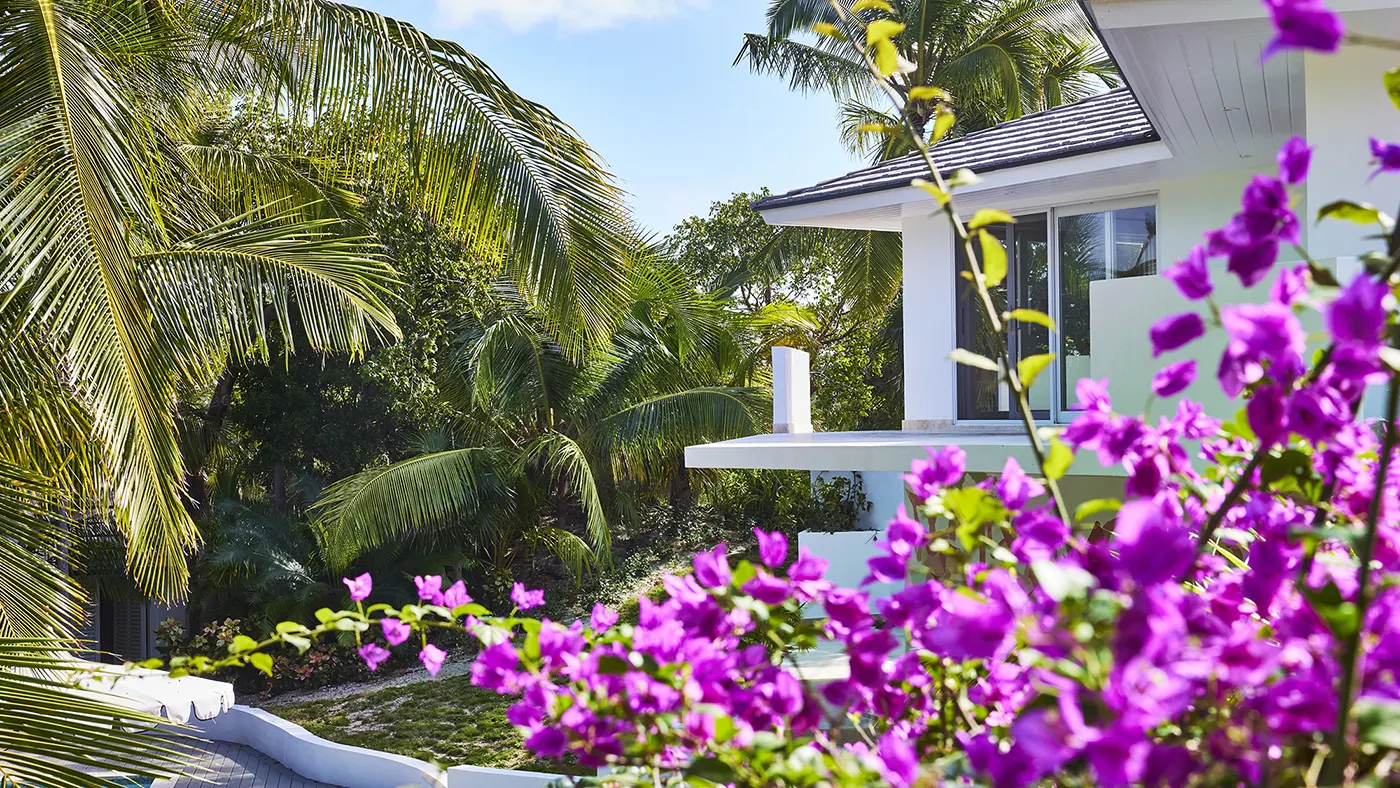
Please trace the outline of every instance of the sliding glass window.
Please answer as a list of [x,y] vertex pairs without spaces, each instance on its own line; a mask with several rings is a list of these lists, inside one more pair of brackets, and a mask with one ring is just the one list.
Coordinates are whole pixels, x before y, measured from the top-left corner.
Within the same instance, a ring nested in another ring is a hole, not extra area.
[[[1024,307],[1044,312],[1050,310],[1048,220],[1044,213],[1018,217],[1015,224],[992,227],[988,230],[1001,240],[1008,251],[1009,269],[1007,278],[991,291],[992,300],[1000,313]],[[1019,418],[1020,410],[997,373],[959,365],[958,374],[959,420],[1000,420]],[[960,346],[990,358],[998,358],[997,336],[992,332],[974,283],[959,274],[955,285],[958,289],[958,338]],[[1014,323],[1007,340],[1010,359],[1018,359],[1049,352],[1051,337],[1047,328],[1027,323]],[[1039,418],[1049,418],[1051,407],[1050,388],[1043,391],[1032,390],[1031,406]],[[959,272],[970,271],[965,255],[960,248],[957,255]]]
[[1157,226],[1155,205],[1071,214],[1057,213],[1058,273],[1060,301],[1057,313],[1059,330],[1059,411],[1072,411],[1077,407],[1076,382],[1091,375],[1091,327],[1090,284],[1096,281],[1153,275],[1157,273]]
[[[1065,420],[1073,417],[1075,383],[1092,373],[1090,284],[1097,281],[1157,274],[1156,207],[1150,204],[1120,202],[1021,215],[1014,224],[988,228],[1008,249],[1009,276],[990,293],[999,312],[1023,308],[1050,314],[1059,329],[1058,334],[1030,322],[1013,322],[1006,339],[1009,357],[1014,361],[1038,354],[1055,353],[1059,361],[1041,377],[1031,392],[1030,407],[1036,418]],[[1020,409],[996,373],[960,365],[957,369],[957,419],[966,421],[1019,419]],[[998,358],[998,338],[990,329],[976,288],[962,273],[970,270],[961,246],[957,250],[957,345],[989,358]]]

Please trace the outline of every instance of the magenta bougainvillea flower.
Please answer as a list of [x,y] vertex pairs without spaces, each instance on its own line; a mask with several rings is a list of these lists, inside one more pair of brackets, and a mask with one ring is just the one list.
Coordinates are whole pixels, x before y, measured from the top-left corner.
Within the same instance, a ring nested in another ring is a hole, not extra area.
[[789,549],[788,537],[779,532],[767,532],[755,527],[753,531],[757,540],[760,560],[764,565],[770,568],[780,568],[786,561]]
[[342,581],[349,591],[350,597],[353,601],[360,602],[364,601],[371,595],[373,586],[371,574],[365,573],[353,579],[349,578],[343,578]]
[[391,656],[391,652],[387,649],[374,643],[367,643],[358,648],[358,654],[366,664],[370,671],[374,671],[385,661]]
[[1277,161],[1280,179],[1286,184],[1293,185],[1303,183],[1306,179],[1310,168],[1313,152],[1311,148],[1302,137],[1294,136],[1282,146],[1277,157]]
[[458,580],[454,584],[441,594],[438,604],[451,609],[472,603],[472,597],[468,594],[465,584],[462,580]]
[[419,658],[424,667],[431,676],[436,676],[440,671],[447,657],[447,653],[433,644],[426,644],[420,652]]
[[398,618],[385,618],[381,623],[382,633],[391,646],[399,645],[406,641],[412,633],[412,626]]
[[954,446],[935,450],[931,448],[927,450],[929,455],[928,459],[915,460],[911,467],[911,473],[905,475],[904,478],[913,496],[921,502],[926,501],[945,488],[960,482],[964,475],[966,456],[962,449]]
[[1375,138],[1371,138],[1369,143],[1373,162],[1377,165],[1377,169],[1372,173],[1371,180],[1382,173],[1392,173],[1400,171],[1400,144],[1385,141]]
[[1264,0],[1271,15],[1276,34],[1265,47],[1263,55],[1266,59],[1283,50],[1308,50],[1326,53],[1334,53],[1339,49],[1345,34],[1345,26],[1340,16],[1334,12],[1321,0]]
[[543,590],[527,590],[522,583],[515,582],[509,597],[519,610],[524,611],[545,605],[545,595]]
[[1165,276],[1171,279],[1183,296],[1189,300],[1199,300],[1210,296],[1214,289],[1209,273],[1207,252],[1205,246],[1197,244],[1188,256],[1166,271]]
[[443,596],[442,591],[442,577],[438,575],[431,576],[415,576],[414,581],[419,599],[432,604],[441,604]]
[[1181,348],[1203,336],[1206,328],[1203,318],[1195,312],[1187,312],[1166,317],[1154,324],[1150,330],[1150,337],[1154,358],[1167,352]]
[[1197,375],[1197,363],[1195,359],[1190,359],[1169,364],[1157,373],[1152,380],[1151,388],[1155,396],[1166,398],[1174,396],[1186,390],[1194,381]]
[[712,551],[695,554],[693,561],[694,575],[696,580],[702,587],[710,589],[725,587],[729,584],[731,573],[726,554],[727,546],[721,542]]

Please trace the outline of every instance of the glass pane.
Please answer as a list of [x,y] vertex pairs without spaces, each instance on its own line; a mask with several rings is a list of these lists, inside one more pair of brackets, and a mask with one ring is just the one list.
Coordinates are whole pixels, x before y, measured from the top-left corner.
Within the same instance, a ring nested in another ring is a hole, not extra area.
[[1113,215],[1114,267],[1113,278],[1122,278],[1151,275],[1157,272],[1156,247],[1156,207],[1145,207],[1115,211]]
[[1108,245],[1109,214],[1104,213],[1059,217],[1058,231],[1060,278],[1060,304],[1059,327],[1061,334],[1060,360],[1062,388],[1061,396],[1062,410],[1073,410],[1078,399],[1073,394],[1077,381],[1090,375],[1090,319],[1089,310],[1090,282],[1106,279],[1108,267]]
[[[989,358],[997,358],[996,336],[989,323],[984,306],[974,284],[959,274],[970,269],[961,244],[957,244],[958,332],[958,346]],[[998,374],[990,371],[958,365],[958,418],[970,420],[991,419],[1005,419],[1010,417],[1009,397],[1000,382]],[[1008,278],[990,292],[998,312],[1007,310]],[[1005,226],[987,228],[1005,243],[1009,234]]]
[[[1014,272],[1015,277],[1014,308],[1028,308],[1050,315],[1048,241],[1048,221],[1043,215],[1029,218],[1019,218],[1014,228]],[[1051,352],[1049,328],[1032,323],[1019,322],[1015,324],[1016,331],[1014,344],[1017,358],[1022,358]],[[1048,412],[1051,407],[1053,385],[1049,374],[1045,374],[1030,391],[1031,410]]]

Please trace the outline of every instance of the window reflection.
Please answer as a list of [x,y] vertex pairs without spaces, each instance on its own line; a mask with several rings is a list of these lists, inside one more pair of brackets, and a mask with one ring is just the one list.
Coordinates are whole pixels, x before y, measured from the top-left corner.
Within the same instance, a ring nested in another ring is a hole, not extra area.
[[1074,410],[1077,406],[1074,390],[1078,380],[1091,375],[1090,323],[1090,283],[1095,281],[1153,275],[1157,272],[1157,243],[1156,208],[1151,206],[1060,217],[1058,227],[1060,268],[1061,392],[1062,410]]

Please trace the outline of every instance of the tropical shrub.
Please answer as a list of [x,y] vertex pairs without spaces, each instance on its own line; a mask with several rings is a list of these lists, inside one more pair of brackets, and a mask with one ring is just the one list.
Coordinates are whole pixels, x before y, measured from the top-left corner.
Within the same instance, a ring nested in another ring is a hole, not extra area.
[[[1079,418],[1061,430],[1024,423],[1037,466],[1031,474],[1009,459],[1000,477],[968,485],[962,451],[947,447],[914,464],[906,480],[917,508],[890,523],[865,583],[904,583],[904,589],[873,604],[861,589],[837,588],[824,579],[825,562],[803,552],[792,561],[786,536],[759,531],[759,560],[731,566],[724,544],[694,557],[693,575],[666,578],[664,600],[643,599],[635,625],[602,607],[570,625],[527,617],[545,595],[516,585],[511,615],[497,618],[436,576],[418,578],[419,604],[364,606],[373,586],[368,576],[345,580],[356,609],[318,612],[318,627],[284,624],[273,639],[233,643],[228,661],[267,665],[266,648],[279,641],[301,648],[327,632],[380,633],[392,647],[411,641],[430,672],[443,664],[437,632],[465,627],[483,644],[471,673],[475,685],[521,698],[509,712],[534,754],[617,768],[608,781],[676,785],[848,785],[974,782],[997,785],[1377,785],[1395,782],[1400,740],[1400,348],[1397,308],[1400,236],[1391,217],[1357,202],[1325,206],[1321,217],[1377,225],[1385,243],[1345,285],[1310,260],[1278,271],[1279,248],[1301,238],[1289,191],[1306,180],[1313,151],[1296,138],[1278,153],[1278,174],[1255,176],[1244,192],[1240,212],[1166,275],[1198,309],[1163,319],[1150,330],[1154,353],[1182,348],[1215,329],[1229,338],[1216,371],[1223,390],[1246,404],[1224,424],[1187,399],[1157,421],[1116,411],[1103,381],[1079,382]],[[931,166],[925,188],[942,202],[973,263],[973,280],[984,300],[1006,274],[1005,251],[982,227],[1008,218],[991,210],[962,223],[953,207],[953,185]],[[1333,51],[1343,42],[1342,21],[1317,0],[1269,0],[1280,34],[1272,47]],[[1128,470],[1122,500],[1094,501],[1070,514],[1058,485],[1079,453]],[[861,53],[874,73],[887,77],[899,62],[883,54],[900,27],[868,1]],[[1007,365],[1004,341],[993,360],[960,350],[958,361],[997,370],[1023,407],[1045,358]],[[1209,258],[1221,258],[1246,287],[1272,282],[1264,304],[1217,304]],[[803,680],[804,650],[832,642],[849,658],[849,675],[816,687]],[[1194,360],[1167,365],[1151,382],[1159,397],[1177,397],[1198,375]],[[1379,177],[1400,173],[1400,145],[1373,140]],[[1310,355],[1300,316],[1320,311],[1329,344]],[[1385,386],[1385,420],[1371,423],[1359,415],[1367,388]],[[1000,337],[1014,320],[1049,321],[1038,313],[996,314],[986,315]],[[1096,541],[1079,522],[1114,515],[1108,538]],[[389,656],[389,648],[366,642],[359,654],[372,669]],[[802,620],[801,605],[820,602],[827,618]]]

